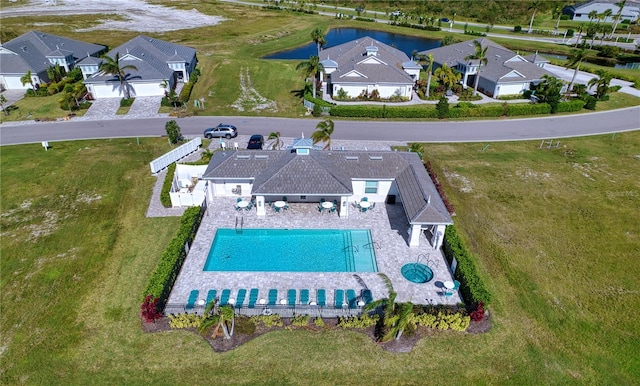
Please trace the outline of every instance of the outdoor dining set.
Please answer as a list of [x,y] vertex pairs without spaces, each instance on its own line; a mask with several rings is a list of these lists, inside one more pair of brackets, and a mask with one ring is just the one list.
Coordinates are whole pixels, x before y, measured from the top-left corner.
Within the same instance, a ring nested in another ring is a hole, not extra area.
[[326,199],[321,199],[320,203],[318,204],[317,208],[320,213],[324,213],[326,212],[331,213],[335,213],[337,210],[337,200],[333,200],[333,202],[329,201],[324,200]]
[[361,211],[359,212],[365,212],[373,210],[375,207],[375,202],[369,202],[367,197],[362,197],[361,201],[357,203],[355,203],[356,207]]

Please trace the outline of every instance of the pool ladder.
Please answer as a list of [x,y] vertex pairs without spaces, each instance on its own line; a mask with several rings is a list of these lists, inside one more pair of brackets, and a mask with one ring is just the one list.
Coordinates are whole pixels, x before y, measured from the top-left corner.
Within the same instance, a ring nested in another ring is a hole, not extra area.
[[235,227],[236,233],[241,234],[243,229],[244,218],[243,216],[239,218],[236,215],[235,220]]

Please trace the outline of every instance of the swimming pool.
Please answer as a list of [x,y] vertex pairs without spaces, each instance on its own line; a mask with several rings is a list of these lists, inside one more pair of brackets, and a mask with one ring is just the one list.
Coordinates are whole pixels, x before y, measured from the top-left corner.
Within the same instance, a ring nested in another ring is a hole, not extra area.
[[203,269],[205,271],[256,271],[279,272],[377,272],[374,244],[369,229],[338,230],[334,229],[248,229],[238,230],[230,228],[218,228]]

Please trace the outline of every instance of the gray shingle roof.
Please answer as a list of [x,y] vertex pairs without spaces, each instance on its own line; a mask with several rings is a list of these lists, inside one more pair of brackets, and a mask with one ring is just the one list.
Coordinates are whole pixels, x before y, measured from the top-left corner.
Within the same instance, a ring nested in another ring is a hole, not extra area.
[[[483,48],[487,47],[486,57],[487,59],[487,64],[481,67],[480,76],[497,83],[505,83],[515,81],[532,81],[541,79],[543,74],[553,75],[552,73],[525,60],[517,54],[490,40],[485,38],[477,39],[481,44]],[[432,54],[435,62],[441,64],[445,63],[450,67],[454,67],[459,63],[477,63],[477,60],[465,60],[464,58],[475,53],[475,47],[472,40],[467,41],[455,44],[421,52],[420,54]],[[523,76],[505,76],[515,70]]]
[[451,224],[452,221],[436,189],[418,156],[414,153],[379,151],[325,151],[311,150],[309,155],[299,155],[289,150],[276,151],[272,150],[253,151],[248,149],[237,151],[219,151],[214,154],[203,178],[216,181],[253,180],[252,194],[269,195],[344,195],[352,195],[352,181],[368,179],[385,180],[395,180],[400,194],[407,217],[411,223]]
[[[341,82],[347,81],[357,83],[395,83],[414,84],[412,77],[402,69],[402,64],[410,61],[409,57],[403,52],[397,49],[377,41],[370,37],[365,37],[360,39],[351,41],[343,44],[325,49],[320,52],[320,61],[331,60],[337,63],[337,70],[330,74],[335,83],[339,78]],[[367,50],[372,52],[376,51],[376,55],[368,57],[377,59],[380,64],[372,64],[364,63],[363,60],[367,59]],[[363,77],[353,77],[345,78],[344,75],[354,71],[363,75]]]
[[[87,55],[98,55],[107,48],[104,46],[75,40],[60,36],[45,33],[38,31],[30,31],[22,35],[3,44],[3,48],[12,51],[15,55],[9,53],[1,55],[0,62],[0,73],[5,74],[23,74],[30,71],[46,78],[46,69],[52,65],[46,56],[57,56],[62,57],[71,52],[76,60]],[[20,59],[14,57],[18,55]]]
[[[110,51],[107,55],[113,59],[119,52],[120,58],[121,66],[131,65],[135,66],[137,70],[128,70],[127,72],[132,80],[163,80],[171,77],[174,70],[168,67],[168,62],[179,62],[192,63],[196,58],[196,50],[192,48],[141,35],[140,35]],[[114,78],[110,75],[101,75],[99,74],[86,80],[85,83],[100,83]]]

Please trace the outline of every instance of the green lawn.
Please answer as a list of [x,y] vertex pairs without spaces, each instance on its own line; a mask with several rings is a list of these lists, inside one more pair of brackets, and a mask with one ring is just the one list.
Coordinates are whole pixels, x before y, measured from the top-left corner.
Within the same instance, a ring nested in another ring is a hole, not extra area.
[[638,321],[633,312],[639,305],[638,264],[640,188],[636,172],[640,154],[640,131],[615,135],[563,140],[558,150],[538,150],[539,142],[493,143],[483,151],[485,144],[425,145],[425,153],[433,162],[456,209],[455,223],[476,255],[496,301],[491,307],[494,325],[489,333],[476,336],[443,331],[421,341],[410,354],[389,354],[361,334],[350,332],[280,331],[262,336],[231,352],[215,354],[203,340],[189,332],[142,333],[138,316],[142,291],[162,251],[177,229],[179,218],[148,219],[144,216],[154,180],[149,174],[148,161],[170,149],[162,139],[124,139],[100,141],[57,142],[47,153],[36,145],[5,146],[0,153],[0,190],[2,231],[0,285],[1,384],[204,384],[216,379],[229,384],[348,384],[379,383],[381,374],[393,374],[388,383],[415,384],[428,379],[434,383],[542,384],[633,384],[640,376]]

